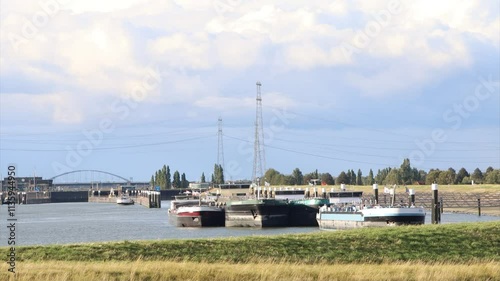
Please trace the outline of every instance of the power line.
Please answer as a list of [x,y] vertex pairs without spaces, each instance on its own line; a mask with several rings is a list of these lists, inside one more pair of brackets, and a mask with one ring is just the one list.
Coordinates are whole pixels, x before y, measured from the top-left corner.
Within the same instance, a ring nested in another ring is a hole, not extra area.
[[[211,137],[212,136],[202,136],[204,137],[199,137],[183,139],[180,140],[161,142],[145,144],[129,145],[124,146],[106,147],[93,147],[92,150],[109,150],[120,149],[131,148],[144,147],[161,145],[168,144],[184,142],[195,140],[203,139]],[[7,151],[22,151],[43,152],[54,152],[67,151],[67,149],[28,149],[6,148],[0,148],[0,150]]]

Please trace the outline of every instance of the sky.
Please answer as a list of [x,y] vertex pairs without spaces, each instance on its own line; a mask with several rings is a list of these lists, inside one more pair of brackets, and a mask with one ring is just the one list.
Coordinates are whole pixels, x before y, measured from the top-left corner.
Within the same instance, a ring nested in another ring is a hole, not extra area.
[[256,81],[261,83],[265,166],[289,175],[295,167],[306,173],[316,170],[337,176],[341,171],[361,169],[363,174],[387,167],[397,167],[408,157],[413,167],[426,170],[433,168],[447,169],[500,167],[500,3],[496,1],[316,1],[168,0],[20,0],[0,2],[0,173],[6,176],[9,164],[15,164],[19,176],[37,175],[47,178],[75,170],[101,170],[136,180],[149,180],[152,174],[164,165],[185,174],[189,181],[198,181],[203,172],[208,179],[218,158],[218,117],[222,119],[224,167],[227,180],[250,179],[252,175],[256,112]]

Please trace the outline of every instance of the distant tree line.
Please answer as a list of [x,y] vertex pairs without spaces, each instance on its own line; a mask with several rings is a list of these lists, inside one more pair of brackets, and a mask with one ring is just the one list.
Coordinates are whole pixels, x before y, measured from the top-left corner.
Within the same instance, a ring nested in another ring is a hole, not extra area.
[[[371,185],[375,183],[391,185],[394,184],[402,185],[407,184],[429,184],[436,183],[444,185],[459,184],[470,184],[473,182],[476,184],[500,184],[500,169],[495,169],[490,166],[483,173],[478,167],[470,174],[465,168],[461,168],[458,172],[451,167],[446,170],[432,169],[428,172],[411,167],[410,159],[404,159],[399,168],[393,168],[389,167],[377,170],[376,176],[371,168],[367,176],[364,176],[359,168],[356,173],[352,168],[345,171],[341,171],[337,177],[333,177],[329,172],[319,173],[317,169],[315,171],[305,174],[298,168],[294,169],[291,174],[283,174],[272,168],[268,169],[264,176],[264,180],[272,185],[307,185],[313,180],[318,180],[318,184],[335,185],[345,184],[352,185]],[[181,174],[176,170],[173,174],[172,180],[169,165],[163,165],[162,169],[155,172],[150,181],[151,186],[160,186],[160,189],[185,188],[189,188],[189,183],[184,173]],[[211,184],[220,184],[225,183],[223,167],[215,163],[213,172],[211,179]],[[203,172],[199,180],[203,183],[206,182],[205,174]]]
[[[156,171],[154,175],[151,176],[150,182],[150,186],[154,187],[159,186],[161,190],[172,189],[178,188],[185,189],[189,187],[189,182],[186,177],[185,173],[180,174],[177,170],[173,173],[173,178],[171,175],[170,167],[167,165],[163,165],[162,169]],[[215,164],[214,167],[214,172],[212,175],[212,183],[220,184],[224,183],[224,173],[223,169],[221,165]],[[206,182],[206,178],[204,173],[202,173],[200,180],[201,184]]]
[[321,184],[334,185],[344,184],[353,185],[371,185],[375,183],[392,185],[393,184],[403,185],[404,184],[430,184],[435,183],[447,185],[456,184],[470,184],[473,182],[479,184],[500,184],[500,169],[495,169],[490,166],[483,173],[478,167],[470,174],[465,168],[461,168],[457,173],[452,167],[447,170],[432,169],[428,172],[411,167],[410,159],[404,159],[399,168],[393,168],[389,167],[382,169],[378,169],[376,176],[371,168],[367,176],[364,176],[359,168],[356,173],[352,168],[346,171],[341,171],[339,175],[334,178],[329,172],[321,173],[316,170],[307,174],[303,174],[299,168],[295,168],[291,174],[283,174],[272,168],[268,169],[264,176],[265,180],[272,185],[302,185],[309,184],[311,179],[319,179]]
[[151,187],[159,186],[161,190],[172,189],[177,188],[181,188],[185,189],[189,187],[189,182],[186,178],[185,173],[180,174],[177,170],[173,173],[173,177],[171,180],[171,174],[170,169],[168,165],[163,165],[162,169],[156,171],[154,175],[151,176],[150,185]]

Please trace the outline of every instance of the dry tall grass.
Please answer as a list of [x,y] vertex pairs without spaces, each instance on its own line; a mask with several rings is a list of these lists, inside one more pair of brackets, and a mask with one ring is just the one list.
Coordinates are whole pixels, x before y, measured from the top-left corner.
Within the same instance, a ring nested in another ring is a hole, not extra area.
[[4,262],[0,266],[0,280],[36,281],[62,281],[73,280],[77,281],[98,280],[148,280],[152,281],[169,280],[239,280],[285,280],[289,281],[326,280],[330,281],[339,280],[412,280],[419,281],[436,280],[445,281],[468,280],[500,280],[500,262],[490,262],[459,264],[441,263],[428,264],[419,262],[415,263],[411,262],[375,264],[318,264],[310,265],[297,263],[267,262],[255,262],[243,264],[153,261],[139,260],[134,262],[73,262],[57,261],[31,262],[19,262],[16,275],[7,272],[7,266]]

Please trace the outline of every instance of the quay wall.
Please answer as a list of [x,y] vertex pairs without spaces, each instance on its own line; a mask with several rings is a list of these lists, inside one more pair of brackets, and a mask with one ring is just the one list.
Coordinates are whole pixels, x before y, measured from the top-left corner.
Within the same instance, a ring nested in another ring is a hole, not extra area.
[[50,192],[50,195],[51,203],[74,202],[88,202],[89,196],[89,192],[87,191],[58,191],[56,192]]

